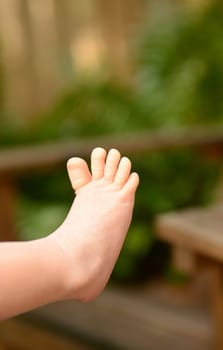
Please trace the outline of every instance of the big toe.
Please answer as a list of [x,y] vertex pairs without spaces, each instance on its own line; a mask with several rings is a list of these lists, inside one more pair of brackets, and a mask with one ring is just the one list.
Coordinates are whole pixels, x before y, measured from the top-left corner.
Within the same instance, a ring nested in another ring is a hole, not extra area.
[[87,164],[82,158],[74,157],[70,159],[69,159],[67,163],[67,167],[69,178],[71,182],[72,188],[76,191],[77,191],[91,180],[91,175]]

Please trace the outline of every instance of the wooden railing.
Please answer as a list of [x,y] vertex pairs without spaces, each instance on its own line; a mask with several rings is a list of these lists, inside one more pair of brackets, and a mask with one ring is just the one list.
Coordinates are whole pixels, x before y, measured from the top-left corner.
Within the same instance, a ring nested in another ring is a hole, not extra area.
[[116,136],[107,136],[90,138],[73,141],[65,141],[45,144],[25,146],[0,150],[0,174],[9,174],[13,176],[20,174],[33,169],[43,170],[50,167],[58,166],[65,162],[68,158],[73,156],[88,157],[92,149],[97,146],[105,147],[107,149],[115,147],[119,149],[122,153],[129,154],[138,154],[170,149],[191,147],[206,150],[210,150],[215,149],[219,151],[223,146],[223,127],[209,128],[190,128],[179,130],[168,130],[146,131],[135,133],[128,133]]
[[196,148],[200,151],[205,151],[215,155],[223,152],[223,128],[218,127],[213,129],[197,128],[171,131],[161,130],[155,132],[147,131],[136,133],[126,134],[118,136],[101,137],[65,142],[61,142],[5,149],[0,150],[0,236],[1,240],[12,240],[16,239],[14,224],[14,219],[16,192],[16,178],[32,172],[43,172],[49,169],[61,166],[65,166],[65,162],[69,157],[76,156],[87,158],[94,147],[98,146],[102,146],[108,149],[114,147],[119,149],[123,154],[130,155],[139,155],[160,150],[168,150],[189,147]]

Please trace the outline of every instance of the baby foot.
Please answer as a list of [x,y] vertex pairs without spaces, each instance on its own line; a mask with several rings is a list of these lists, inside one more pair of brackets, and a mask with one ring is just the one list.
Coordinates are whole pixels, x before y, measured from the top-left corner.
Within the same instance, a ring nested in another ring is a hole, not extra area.
[[120,153],[114,149],[110,150],[106,158],[106,151],[101,148],[95,148],[91,155],[91,174],[87,165],[83,159],[77,158],[70,159],[67,164],[69,177],[73,188],[76,193],[75,199],[68,215],[64,222],[58,230],[51,235],[60,246],[65,254],[69,259],[71,270],[70,274],[71,278],[71,287],[66,298],[74,298],[83,301],[88,301],[94,299],[104,288],[110,276],[116,261],[118,257],[131,221],[135,194],[139,181],[139,176],[135,173],[130,174],[131,168],[131,163],[129,159],[125,157],[121,157]]

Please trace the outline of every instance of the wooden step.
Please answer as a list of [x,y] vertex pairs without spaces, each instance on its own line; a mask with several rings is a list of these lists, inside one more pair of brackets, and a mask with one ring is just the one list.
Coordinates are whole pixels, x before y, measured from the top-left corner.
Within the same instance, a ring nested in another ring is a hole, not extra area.
[[20,317],[9,320],[0,322],[0,350],[66,350],[91,350],[92,348],[81,344],[79,341],[72,340],[61,334],[58,334],[54,331],[42,326],[25,321]]
[[211,320],[206,310],[189,302],[185,302],[180,303],[172,297],[172,301],[162,297],[162,293],[159,285],[159,291],[138,290],[113,288],[108,289],[95,301],[88,304],[82,304],[71,301],[49,305],[33,312],[28,316],[41,318],[59,326],[64,327],[71,332],[78,332],[87,337],[111,345],[116,349],[141,350],[164,350],[168,349],[185,350],[210,350],[212,341],[212,329]]

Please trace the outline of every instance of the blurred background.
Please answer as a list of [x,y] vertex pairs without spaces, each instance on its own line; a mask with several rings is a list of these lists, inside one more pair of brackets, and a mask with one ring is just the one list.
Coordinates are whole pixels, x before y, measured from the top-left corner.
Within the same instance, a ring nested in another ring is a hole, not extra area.
[[[98,301],[90,305],[63,304],[10,321],[3,322],[0,328],[1,349],[150,349],[174,348],[179,349],[211,349],[212,327],[208,311],[209,306],[206,291],[202,292],[201,281],[192,284],[190,276],[177,270],[172,263],[169,245],[157,239],[153,221],[159,214],[196,206],[204,206],[215,201],[220,192],[222,175],[222,162],[216,147],[204,152],[188,146],[188,136],[183,147],[172,147],[175,135],[189,128],[196,137],[196,130],[221,130],[223,119],[223,5],[220,0],[89,0],[82,1],[59,0],[0,0],[0,165],[2,190],[1,209],[10,209],[7,215],[10,234],[3,233],[3,239],[33,239],[47,235],[63,221],[73,197],[65,170],[65,160],[51,169],[41,164],[41,155],[52,145],[66,145],[73,141],[73,155],[86,156],[90,146],[98,145],[98,140],[115,147],[121,136],[123,148],[132,157],[134,169],[139,173],[141,180],[137,195],[133,222],[107,290]],[[21,153],[22,158],[29,151],[21,173],[14,171]],[[76,154],[75,147],[80,141],[87,146]],[[147,151],[146,136],[151,135],[151,144]],[[34,171],[30,171],[33,162],[38,158]],[[166,145],[161,147],[163,138],[169,140]]]

